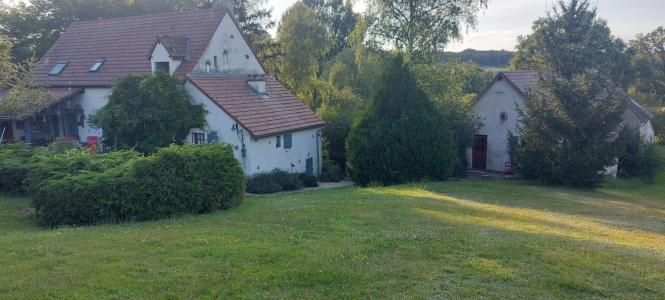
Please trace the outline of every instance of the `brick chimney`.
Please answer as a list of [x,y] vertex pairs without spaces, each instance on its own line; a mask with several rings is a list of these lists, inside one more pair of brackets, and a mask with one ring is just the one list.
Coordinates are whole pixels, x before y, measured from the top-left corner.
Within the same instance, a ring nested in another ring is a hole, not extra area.
[[235,10],[233,2],[233,0],[213,0],[213,9],[219,10],[223,9],[227,10],[232,17],[235,17]]

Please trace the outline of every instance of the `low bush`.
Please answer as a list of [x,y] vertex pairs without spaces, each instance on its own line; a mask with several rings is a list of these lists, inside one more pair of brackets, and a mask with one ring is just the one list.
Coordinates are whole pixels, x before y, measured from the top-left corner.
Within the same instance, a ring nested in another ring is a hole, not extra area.
[[262,173],[251,176],[248,180],[247,189],[247,193],[258,194],[266,194],[275,193],[283,191],[282,187],[274,180],[273,176],[269,173]]
[[312,187],[317,187],[319,186],[318,181],[316,176],[311,175],[303,173],[299,174],[299,179],[305,187],[311,188]]
[[140,153],[133,151],[121,151],[104,154],[91,154],[84,149],[73,149],[60,154],[47,151],[35,155],[25,182],[30,191],[34,192],[38,189],[40,185],[54,179],[61,179],[68,176],[74,176],[81,172],[103,172],[117,166],[140,157]]
[[51,176],[40,184],[33,199],[33,205],[40,223],[44,226],[71,225],[82,225],[113,222],[150,220],[182,214],[197,213],[205,213],[218,209],[225,209],[240,205],[244,199],[245,179],[243,171],[229,146],[211,145],[202,147],[194,146],[173,146],[161,149],[155,154],[149,157],[140,157],[133,153],[122,152],[102,159],[94,159],[87,161],[76,154],[72,164],[83,161],[87,169],[76,171],[68,176],[62,176],[62,170],[53,172],[61,175]]
[[637,177],[649,182],[653,182],[662,167],[662,163],[658,154],[655,149],[655,145],[646,143],[641,140],[639,133],[625,131],[622,137],[624,144],[623,150],[618,163],[618,177],[629,178]]
[[326,160],[323,165],[321,174],[319,175],[318,180],[322,182],[338,182],[342,180],[344,176],[342,169],[331,161]]
[[0,193],[18,193],[23,192],[25,188],[23,183],[28,175],[29,168],[29,164],[33,157],[34,153],[26,143],[17,143],[15,144],[4,144],[0,145]]
[[292,174],[282,170],[276,169],[270,173],[277,184],[281,186],[283,191],[293,191],[302,189],[304,187],[303,182],[301,182],[297,174]]

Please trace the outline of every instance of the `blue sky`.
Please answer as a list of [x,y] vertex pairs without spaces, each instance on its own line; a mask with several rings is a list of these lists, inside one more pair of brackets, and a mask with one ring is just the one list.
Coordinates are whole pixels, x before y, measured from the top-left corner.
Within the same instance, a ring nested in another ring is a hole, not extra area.
[[[464,41],[452,43],[446,50],[458,51],[468,48],[473,48],[482,50],[499,49],[513,50],[518,35],[530,33],[530,28],[534,20],[545,15],[546,8],[552,5],[553,0],[490,0],[489,8],[480,14],[478,28],[465,33]],[[650,31],[659,26],[665,26],[665,0],[592,0],[597,3],[599,16],[607,21],[614,35],[626,40],[632,39],[636,34]],[[286,9],[297,0],[268,0],[265,5],[273,7],[273,17],[278,20]],[[366,5],[361,1],[356,1],[356,11],[362,11]]]

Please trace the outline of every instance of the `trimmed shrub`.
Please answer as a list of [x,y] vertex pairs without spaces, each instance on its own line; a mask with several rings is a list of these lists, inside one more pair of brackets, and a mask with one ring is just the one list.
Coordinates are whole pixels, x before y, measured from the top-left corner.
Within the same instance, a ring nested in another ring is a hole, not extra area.
[[239,162],[235,159],[230,146],[215,145],[203,146],[191,146],[173,146],[161,149],[153,156],[143,157],[125,152],[101,159],[86,161],[76,154],[71,165],[84,161],[83,165],[90,170],[78,170],[71,174],[63,176],[61,170],[56,171],[54,176],[46,176],[47,180],[39,185],[32,202],[40,223],[44,226],[71,225],[81,225],[127,221],[142,221],[192,213],[205,213],[218,209],[225,209],[240,205],[244,199],[245,177]]
[[283,191],[282,187],[274,180],[273,176],[269,173],[263,173],[252,176],[248,179],[247,190],[248,193],[257,194],[266,194],[275,193]]
[[140,157],[140,153],[133,151],[121,151],[104,154],[91,154],[84,149],[73,149],[60,154],[49,152],[35,155],[25,182],[27,187],[33,192],[37,190],[41,184],[48,182],[49,180],[60,179],[70,176],[74,176],[82,172],[103,172],[117,166]]
[[302,173],[298,175],[299,179],[305,187],[317,187],[319,186],[317,178],[315,176],[303,173]]
[[304,186],[300,180],[297,174],[292,174],[282,170],[276,169],[270,173],[277,184],[281,186],[283,191],[293,191],[302,189]]
[[25,191],[25,188],[23,183],[28,175],[29,167],[29,163],[32,159],[34,152],[26,143],[17,143],[15,144],[4,144],[0,145],[0,193],[19,193]]
[[347,151],[348,171],[354,181],[363,187],[373,183],[384,185],[397,184],[427,179],[436,180],[444,180],[450,177],[458,163],[452,134],[447,123],[424,92],[418,86],[409,68],[400,56],[392,61],[384,74],[376,95],[366,111],[354,122],[347,141]]

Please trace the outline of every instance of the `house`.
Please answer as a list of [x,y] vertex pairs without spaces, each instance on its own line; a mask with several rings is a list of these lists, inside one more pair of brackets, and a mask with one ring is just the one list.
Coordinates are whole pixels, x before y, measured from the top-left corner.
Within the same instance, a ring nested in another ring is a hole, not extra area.
[[[474,105],[474,113],[484,123],[475,136],[472,147],[467,150],[467,159],[470,163],[472,169],[500,172],[512,171],[512,166],[508,152],[508,132],[518,135],[517,128],[520,123],[517,107],[523,108],[525,95],[530,89],[536,87],[540,77],[537,71],[519,71],[515,72],[502,72],[498,73]],[[627,99],[627,110],[624,114],[623,126],[638,130],[645,141],[653,142],[654,132],[651,122],[653,116],[633,99]]]
[[321,133],[324,123],[289,91],[268,74],[243,35],[229,10],[222,8],[81,22],[74,22],[36,65],[33,72],[36,81],[50,90],[54,99],[43,111],[24,117],[0,116],[3,125],[9,129],[6,138],[42,145],[60,137],[84,143],[97,141],[104,132],[88,125],[87,120],[107,103],[114,80],[129,74],[148,74],[159,70],[181,77],[193,102],[201,104],[206,108],[206,128],[193,128],[186,141],[191,144],[228,143],[235,149],[235,155],[248,175],[279,169],[294,172],[320,173],[321,164]]

